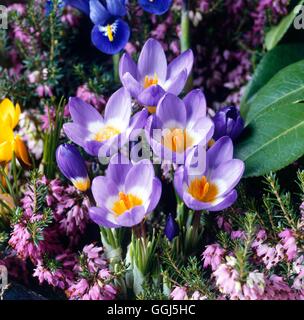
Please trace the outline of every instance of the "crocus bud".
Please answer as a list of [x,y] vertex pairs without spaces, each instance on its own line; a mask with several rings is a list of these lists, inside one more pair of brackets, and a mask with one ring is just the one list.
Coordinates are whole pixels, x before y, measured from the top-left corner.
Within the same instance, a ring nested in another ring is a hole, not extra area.
[[236,140],[238,138],[242,131],[244,127],[244,121],[241,116],[239,111],[236,107],[230,106],[232,107],[225,107],[218,111],[214,117],[213,119],[215,127],[215,129],[213,139],[216,140],[224,136],[229,136],[232,140]]
[[90,187],[90,180],[88,176],[87,169],[84,160],[79,152],[76,147],[69,144],[63,144],[58,147],[56,151],[56,158],[57,164],[60,170],[65,177],[70,180],[77,189],[81,191],[87,191]]
[[172,241],[179,233],[179,227],[172,214],[170,213],[167,218],[166,224],[164,232],[169,241]]

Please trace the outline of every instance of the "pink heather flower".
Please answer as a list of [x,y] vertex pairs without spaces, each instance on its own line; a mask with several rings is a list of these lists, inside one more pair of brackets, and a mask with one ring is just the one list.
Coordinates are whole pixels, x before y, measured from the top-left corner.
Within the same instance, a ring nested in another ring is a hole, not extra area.
[[[46,282],[53,287],[57,287],[63,290],[67,289],[72,282],[74,278],[74,274],[72,270],[76,263],[75,255],[70,253],[67,253],[56,256],[55,260],[56,262],[54,266],[49,267],[44,264],[40,259],[34,271],[33,276],[38,278],[40,284]],[[58,266],[55,265],[58,263]]]
[[10,4],[7,8],[7,11],[10,12],[14,11],[18,13],[20,15],[24,15],[26,13],[26,9],[24,4],[19,3],[15,3],[11,5]]
[[188,300],[187,293],[187,291],[185,287],[175,287],[175,289],[170,293],[170,297],[174,300]]
[[238,231],[232,231],[231,234],[231,238],[232,240],[239,239],[245,239],[245,232],[240,230],[236,230]]
[[285,230],[280,233],[279,232],[279,236],[282,240],[281,241],[283,246],[286,251],[286,253],[288,260],[289,261],[293,260],[296,257],[297,253],[297,247],[296,240],[294,236],[293,231],[289,229],[285,229]]
[[204,261],[203,266],[204,268],[208,268],[206,267],[211,266],[212,271],[214,271],[218,268],[222,261],[223,255],[225,254],[225,250],[222,248],[217,244],[211,244],[213,245],[208,245],[202,255],[202,260]]
[[89,90],[87,84],[81,85],[83,86],[78,87],[77,91],[76,96],[89,104],[94,106],[100,111],[103,109],[106,103],[104,96],[100,96]]
[[79,25],[80,19],[80,18],[77,11],[73,7],[69,6],[65,6],[62,17],[61,16],[61,21],[66,24],[72,27],[75,27]]
[[268,300],[296,300],[297,296],[296,292],[292,290],[282,277],[278,276],[274,274],[268,279],[266,281],[265,295],[264,295],[263,299]]
[[49,97],[53,96],[52,89],[47,85],[40,85],[36,88],[36,92],[39,97]]
[[46,198],[47,205],[53,210],[55,220],[58,224],[60,231],[64,234],[69,237],[71,244],[77,244],[80,239],[82,234],[85,232],[89,219],[88,210],[90,206],[90,200],[80,192],[73,186],[66,187],[59,179],[49,181],[44,178],[43,181],[49,187],[49,192]]
[[230,222],[226,220],[224,216],[220,215],[216,217],[217,224],[219,228],[224,230],[225,232],[229,233],[233,230],[232,229]]
[[190,300],[207,300],[207,297],[202,295],[200,292],[196,291],[195,291],[191,297]]
[[13,38],[16,40],[20,41],[23,45],[27,44],[29,45],[31,41],[31,37],[20,28],[20,26],[14,25],[13,28]]
[[232,300],[233,299],[239,298],[242,292],[241,289],[241,284],[239,281],[239,275],[237,271],[233,268],[235,264],[236,261],[234,257],[226,257],[227,262],[219,265],[219,267],[212,273],[215,277],[216,281],[216,285],[217,285],[221,293],[230,296]]
[[31,72],[28,76],[28,81],[33,84],[33,83],[37,83],[39,81],[40,77],[40,72],[36,70],[36,71]]
[[248,276],[247,277],[246,282],[242,287],[243,293],[243,297],[241,298],[248,300],[258,300],[263,295],[265,287],[265,282],[264,275],[265,274],[254,271],[256,272],[250,272]]
[[117,294],[117,290],[110,282],[111,278],[111,274],[108,268],[108,263],[103,254],[103,249],[92,244],[83,248],[83,252],[80,261],[80,263],[75,266],[74,271],[79,273],[78,279],[71,284],[67,291],[68,298],[72,300],[114,300]]
[[281,261],[284,259],[284,250],[282,245],[278,243],[275,247],[271,247],[266,244],[262,244],[258,246],[257,245],[256,250],[257,256],[260,257],[268,270],[275,266]]

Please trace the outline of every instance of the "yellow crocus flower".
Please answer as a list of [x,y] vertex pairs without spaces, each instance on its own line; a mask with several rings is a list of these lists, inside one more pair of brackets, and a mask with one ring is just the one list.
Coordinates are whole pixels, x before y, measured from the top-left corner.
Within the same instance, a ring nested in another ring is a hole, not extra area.
[[0,164],[5,164],[11,161],[14,153],[20,162],[27,165],[27,166],[31,166],[29,155],[26,147],[24,143],[21,139],[19,135],[14,134],[13,130],[18,123],[20,114],[20,106],[17,104],[15,108],[13,104],[9,99],[4,99],[0,105]]
[[6,123],[13,129],[16,127],[19,121],[19,119],[21,111],[19,104],[17,102],[16,107],[9,99],[5,98],[0,104],[0,120],[2,123]]

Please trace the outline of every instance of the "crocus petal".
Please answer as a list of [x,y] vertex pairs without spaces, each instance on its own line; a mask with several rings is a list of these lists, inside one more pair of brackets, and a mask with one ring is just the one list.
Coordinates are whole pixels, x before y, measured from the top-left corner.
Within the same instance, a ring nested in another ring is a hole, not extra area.
[[123,77],[127,72],[131,74],[134,79],[137,79],[138,74],[137,73],[137,66],[133,60],[128,53],[124,53],[121,58],[120,60],[119,67],[119,73],[121,81],[123,82]]
[[107,126],[111,126],[118,129],[122,132],[128,127],[131,115],[132,104],[131,97],[129,93],[125,88],[121,88],[112,95],[109,100],[106,106],[104,119]]
[[140,80],[143,82],[146,76],[153,77],[157,76],[161,83],[166,80],[167,70],[167,62],[165,54],[163,49],[160,43],[153,39],[149,39],[145,44],[141,52],[138,62],[138,68]]
[[201,90],[198,89],[190,91],[183,100],[186,106],[188,127],[192,127],[192,123],[193,125],[195,123],[197,119],[202,118],[206,116],[206,109],[207,111],[206,101],[205,97]]
[[12,160],[13,153],[12,146],[11,142],[9,142],[5,141],[5,142],[0,143],[0,163],[4,163],[8,162]]
[[110,155],[110,154],[108,151],[110,147],[109,139],[104,142],[101,142],[93,140],[88,140],[84,143],[83,147],[88,154],[95,157],[99,156],[101,147],[104,146],[107,151],[105,152],[104,150],[103,156]]
[[188,192],[184,192],[183,197],[183,199],[188,208],[199,211],[200,210],[209,210],[211,204],[207,202],[202,202],[198,200],[197,200],[191,196]]
[[164,96],[165,92],[160,85],[153,85],[146,89],[141,92],[137,99],[139,103],[140,103],[145,106],[156,106],[161,98]]
[[208,211],[221,211],[228,208],[234,204],[234,203],[237,199],[237,194],[236,190],[232,190],[229,194],[222,198],[218,198],[208,209]]
[[76,147],[72,145],[68,144],[64,144],[59,146],[56,151],[56,158],[57,164],[62,174],[73,183],[75,187],[81,191],[86,191],[90,186],[90,181],[88,175],[86,166],[84,160]]
[[210,169],[215,168],[221,164],[222,163],[232,159],[233,157],[233,145],[232,141],[228,136],[227,138],[226,136],[219,139],[207,152],[207,156],[208,166]]
[[244,172],[245,167],[243,161],[237,159],[233,159],[226,162],[222,163],[214,170],[213,171],[210,177],[210,180],[217,185],[218,189],[218,196],[224,195],[231,191],[237,185],[241,178]]
[[201,117],[203,118],[199,118],[194,122],[187,124],[187,131],[194,141],[193,143],[196,144],[203,144],[205,145],[205,147],[212,137],[214,132],[214,125],[211,119],[207,117]]
[[0,104],[0,120],[1,120],[8,125],[13,129],[15,128],[18,123],[20,114],[20,108],[19,104],[16,105],[16,109],[14,105],[10,100],[6,98]]
[[87,15],[89,15],[90,11],[90,7],[89,2],[88,0],[64,0],[67,6],[68,5],[69,5],[81,11]]
[[139,0],[139,5],[146,11],[153,14],[160,15],[161,15],[168,11],[172,3],[172,0],[152,0],[154,1],[148,0]]
[[171,78],[165,82],[164,88],[165,88],[167,92],[177,95],[179,95],[183,89],[186,83],[187,79],[187,72],[185,68],[183,71],[178,74],[175,78]]
[[184,52],[176,58],[169,64],[167,74],[167,79],[174,78],[185,69],[186,69],[187,73],[187,78],[191,72],[193,66],[194,58],[193,53],[191,49],[188,50]]
[[182,100],[172,94],[168,93],[161,99],[157,107],[156,113],[157,121],[162,124],[162,128],[185,128],[186,122],[186,109],[184,104]]
[[103,208],[93,207],[92,206],[89,210],[89,215],[92,221],[101,226],[108,228],[117,228],[121,226],[117,224],[113,216],[113,215]]
[[126,45],[129,40],[130,36],[130,29],[128,24],[124,21],[120,19],[116,19],[113,25],[115,24],[115,32],[113,32],[113,41],[110,41],[104,29],[104,28],[108,27],[101,24],[94,26],[92,30],[91,36],[92,42],[97,49],[104,53],[109,55],[113,55],[119,53]]
[[128,72],[123,75],[122,82],[125,88],[129,91],[133,98],[137,98],[144,88],[143,87],[129,72]]
[[96,25],[105,25],[107,21],[111,18],[111,16],[107,9],[103,6],[99,0],[90,0],[89,3],[89,8],[90,18],[92,22]]
[[31,165],[31,163],[27,148],[26,146],[19,136],[17,135],[15,139],[14,147],[16,156],[21,163],[26,165],[30,167]]
[[196,177],[201,177],[205,175],[206,167],[206,151],[205,144],[200,144],[190,150],[187,156],[185,164],[184,173],[184,179],[189,186],[191,180]]
[[156,207],[159,202],[161,196],[162,190],[162,185],[159,179],[155,177],[154,176],[152,190],[150,198],[148,202],[149,204],[148,208],[146,209],[146,213],[151,213]]
[[108,205],[110,200],[111,203],[111,198],[115,198],[118,196],[119,192],[118,188],[114,182],[110,180],[103,176],[95,177],[92,183],[92,193],[96,202],[99,207],[107,207],[107,203]]
[[106,173],[107,178],[115,183],[120,190],[123,185],[124,185],[125,180],[128,173],[132,167],[130,160],[126,158],[126,157],[119,153],[113,156],[108,166]]
[[142,206],[137,206],[122,214],[116,218],[117,224],[126,227],[130,227],[134,226],[138,224],[144,219],[145,215],[145,208]]
[[106,0],[107,6],[108,11],[112,14],[110,15],[122,17],[126,15],[126,5],[125,0]]
[[69,110],[74,123],[80,125],[88,130],[88,131],[95,132],[103,125],[103,119],[99,112],[92,106],[89,104],[83,101],[82,99],[74,97],[69,99]]
[[82,147],[85,147],[86,143],[86,141],[90,138],[91,134],[87,129],[78,124],[74,123],[67,123],[63,125],[63,129],[68,138],[76,144]]
[[181,166],[175,171],[174,178],[174,185],[175,189],[177,192],[180,198],[183,199],[184,187],[183,189],[184,173],[184,168],[185,167]]
[[150,197],[152,191],[154,174],[155,175],[153,166],[151,162],[146,160],[142,160],[134,165],[127,175],[125,183],[125,189],[127,194],[132,194],[143,200],[144,205]]

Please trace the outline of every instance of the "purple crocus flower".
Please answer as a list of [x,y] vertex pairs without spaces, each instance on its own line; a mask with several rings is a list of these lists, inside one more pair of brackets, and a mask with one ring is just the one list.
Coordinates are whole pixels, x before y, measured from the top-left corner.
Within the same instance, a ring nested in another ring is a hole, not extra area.
[[90,187],[90,180],[88,176],[87,168],[85,164],[84,160],[79,152],[75,146],[68,144],[63,144],[58,147],[56,151],[56,158],[57,164],[60,170],[65,177],[70,180],[77,189],[81,191],[87,191]]
[[187,153],[195,146],[200,145],[206,146],[208,142],[212,137],[214,128],[212,120],[206,116],[206,101],[203,93],[199,90],[192,90],[183,100],[168,92],[159,102],[156,110],[156,114],[150,116],[145,127],[147,139],[155,154],[162,159],[168,160],[174,163],[184,164]]
[[146,11],[153,14],[160,15],[161,15],[167,12],[169,9],[172,3],[172,0],[139,0],[138,2],[141,7]]
[[127,53],[124,54],[121,59],[119,68],[120,78],[124,86],[138,102],[148,107],[155,107],[162,96],[167,92],[171,93],[175,95],[179,95],[184,87],[192,69],[193,63],[193,54],[191,50],[187,50],[174,60],[168,65],[164,51],[160,43],[153,39],[149,39],[145,44],[141,52],[137,65]]
[[123,88],[121,88],[113,94],[106,105],[104,117],[93,107],[82,100],[78,98],[70,98],[69,105],[69,109],[73,122],[64,125],[64,130],[67,136],[75,143],[84,148],[87,153],[93,156],[97,156],[101,147],[105,147],[104,152],[114,146],[115,148],[120,145],[120,146],[127,142],[130,135],[134,129],[140,129],[144,126],[147,116],[147,110],[142,110],[131,117],[132,106],[131,97],[127,90]]
[[224,136],[229,136],[234,142],[239,136],[244,128],[244,121],[240,114],[239,110],[233,106],[229,106],[223,108],[217,112],[213,119],[215,125],[214,140],[218,140],[220,138]]
[[243,174],[244,170],[244,164],[241,160],[233,159],[233,145],[232,140],[228,137],[221,137],[207,152],[205,165],[198,169],[194,165],[196,160],[196,151],[194,148],[187,158],[185,166],[181,166],[175,173],[174,182],[175,189],[188,207],[194,210],[220,211],[225,209],[232,205],[237,200],[237,193],[235,189]]
[[160,199],[162,189],[160,180],[155,177],[154,169],[152,163],[147,160],[143,160],[137,163],[133,164],[127,159],[120,154],[116,154],[111,160],[105,176],[96,177],[93,181],[92,186],[92,190],[97,206],[89,209],[90,216],[93,221],[99,225],[110,228],[127,227],[131,227],[140,223],[145,217],[155,209]]
[[167,218],[166,225],[164,231],[164,232],[169,241],[172,241],[179,233],[179,227],[177,223],[174,218],[174,216],[170,213]]

